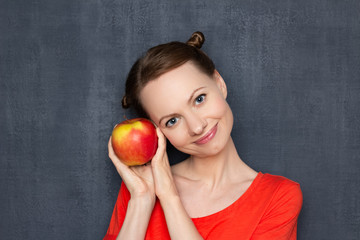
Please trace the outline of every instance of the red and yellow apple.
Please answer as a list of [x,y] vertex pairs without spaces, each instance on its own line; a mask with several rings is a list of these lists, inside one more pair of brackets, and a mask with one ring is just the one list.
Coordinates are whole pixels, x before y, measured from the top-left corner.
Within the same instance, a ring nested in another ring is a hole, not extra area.
[[136,118],[134,119],[126,120],[122,122],[115,126],[112,133],[112,146],[115,153],[123,163],[129,166],[142,165],[146,163],[152,159],[156,152],[158,143],[158,139],[155,127],[151,121],[147,119],[143,118]]

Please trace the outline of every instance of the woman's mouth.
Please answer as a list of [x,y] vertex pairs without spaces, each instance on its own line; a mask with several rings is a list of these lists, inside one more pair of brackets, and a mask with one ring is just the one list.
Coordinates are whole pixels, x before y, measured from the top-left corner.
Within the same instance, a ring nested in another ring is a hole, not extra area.
[[215,135],[217,131],[217,123],[213,128],[208,131],[205,135],[196,141],[194,142],[197,144],[205,144],[211,140],[212,140]]

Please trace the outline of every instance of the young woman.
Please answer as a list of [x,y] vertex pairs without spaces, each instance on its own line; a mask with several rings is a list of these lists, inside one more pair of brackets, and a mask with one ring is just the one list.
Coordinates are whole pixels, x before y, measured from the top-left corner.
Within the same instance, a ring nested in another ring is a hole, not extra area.
[[[123,239],[127,240],[146,239],[166,239],[181,240],[212,239],[216,240],[225,239],[277,239],[296,239],[297,220],[302,204],[302,194],[298,184],[283,177],[254,171],[242,161],[238,154],[230,133],[233,125],[233,114],[226,101],[227,95],[226,84],[207,55],[200,49],[204,41],[203,33],[195,32],[187,43],[173,42],[153,47],[133,65],[126,83],[126,92],[122,103],[125,108],[132,106],[137,110],[140,116],[145,116],[151,119],[157,127],[158,141],[158,150],[150,163],[143,166],[129,167],[123,164],[114,154],[110,139],[108,144],[109,156],[123,180],[107,233],[104,239]],[[190,158],[170,167],[166,151],[166,138],[177,149],[190,155]]]

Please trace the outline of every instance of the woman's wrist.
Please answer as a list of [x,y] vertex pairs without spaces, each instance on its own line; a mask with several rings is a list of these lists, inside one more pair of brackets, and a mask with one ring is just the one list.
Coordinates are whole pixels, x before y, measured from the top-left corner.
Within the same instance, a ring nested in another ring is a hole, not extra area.
[[172,195],[164,195],[159,197],[158,195],[158,197],[161,204],[162,205],[164,205],[172,207],[179,205],[182,205],[179,195],[174,194]]
[[150,199],[147,198],[131,197],[128,203],[126,214],[125,218],[117,239],[144,239],[149,222],[154,206],[154,202]]
[[[164,212],[169,232],[171,239],[177,240],[178,239],[203,239],[196,228],[190,217],[187,213],[183,205],[179,196],[177,195],[173,195],[169,196],[160,198],[160,203]],[[181,223],[181,225],[178,224]]]
[[133,205],[143,209],[150,208],[152,212],[152,210],[155,204],[156,199],[155,195],[142,195],[138,196],[131,196],[130,200],[129,201],[129,205],[130,203]]

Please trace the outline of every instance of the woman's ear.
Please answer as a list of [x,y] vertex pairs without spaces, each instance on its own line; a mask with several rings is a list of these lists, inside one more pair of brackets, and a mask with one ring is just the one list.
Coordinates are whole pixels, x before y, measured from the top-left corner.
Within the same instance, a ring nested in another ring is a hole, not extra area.
[[217,70],[214,71],[214,76],[216,83],[218,87],[222,93],[225,100],[227,97],[227,88],[225,82]]

